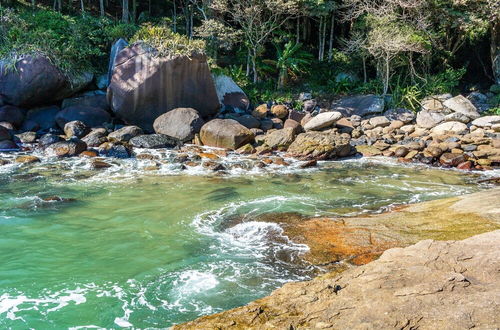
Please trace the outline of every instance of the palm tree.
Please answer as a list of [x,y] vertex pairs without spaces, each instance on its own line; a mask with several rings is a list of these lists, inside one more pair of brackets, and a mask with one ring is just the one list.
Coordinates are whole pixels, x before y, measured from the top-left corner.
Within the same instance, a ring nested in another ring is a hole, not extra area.
[[312,54],[301,49],[302,45],[301,43],[295,43],[291,41],[285,44],[283,50],[279,45],[275,44],[277,51],[277,57],[276,61],[269,61],[275,66],[278,71],[278,88],[283,88],[287,83],[289,76],[297,77],[297,74],[305,72],[306,67],[310,64],[313,58]]

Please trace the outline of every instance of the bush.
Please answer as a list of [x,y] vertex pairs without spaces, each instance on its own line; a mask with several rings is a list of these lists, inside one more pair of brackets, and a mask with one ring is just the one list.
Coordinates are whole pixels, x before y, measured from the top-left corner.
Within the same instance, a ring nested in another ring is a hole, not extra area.
[[40,10],[34,11],[28,10],[0,9],[0,57],[12,65],[21,57],[25,55],[42,55],[47,57],[65,73],[70,74],[86,71],[95,72],[103,70],[107,63],[107,53],[112,42],[119,37],[128,38],[135,30],[133,25],[118,24],[107,18],[98,18],[88,15],[76,17],[67,16],[50,10]]
[[149,23],[144,23],[131,39],[131,42],[135,42],[142,41],[154,48],[158,51],[158,56],[169,56],[184,55],[189,56],[198,53],[204,54],[205,50],[205,42],[202,40],[189,40],[186,36],[175,33],[170,30],[170,28],[164,25],[156,26]]

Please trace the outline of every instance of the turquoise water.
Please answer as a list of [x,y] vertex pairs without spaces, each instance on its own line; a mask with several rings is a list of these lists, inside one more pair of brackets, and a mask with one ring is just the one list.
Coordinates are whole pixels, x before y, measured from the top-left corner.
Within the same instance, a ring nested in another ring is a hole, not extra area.
[[[306,246],[295,244],[282,235],[280,227],[272,223],[252,222],[252,217],[263,213],[298,212],[308,215],[348,215],[380,211],[393,204],[415,202],[477,191],[476,176],[452,171],[445,171],[420,167],[398,167],[377,162],[355,161],[323,163],[320,170],[286,170],[273,173],[240,172],[236,174],[223,176],[200,172],[179,171],[168,167],[155,173],[142,171],[136,160],[114,161],[113,169],[90,171],[87,160],[76,159],[63,162],[28,165],[8,165],[0,168],[0,328],[26,329],[103,328],[160,328],[244,304],[266,295],[286,282],[310,278],[316,270],[296,257],[308,250]],[[224,222],[239,216],[243,221],[227,227]],[[50,196],[62,197],[66,201],[43,201]]]

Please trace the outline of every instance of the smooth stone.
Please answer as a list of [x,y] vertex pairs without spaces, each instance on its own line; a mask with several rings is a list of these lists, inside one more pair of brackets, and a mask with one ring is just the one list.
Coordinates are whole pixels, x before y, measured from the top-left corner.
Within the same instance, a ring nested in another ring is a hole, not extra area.
[[305,131],[315,131],[332,126],[341,118],[342,118],[342,114],[339,112],[334,111],[332,112],[327,112],[321,113],[314,117],[310,120],[303,126]]

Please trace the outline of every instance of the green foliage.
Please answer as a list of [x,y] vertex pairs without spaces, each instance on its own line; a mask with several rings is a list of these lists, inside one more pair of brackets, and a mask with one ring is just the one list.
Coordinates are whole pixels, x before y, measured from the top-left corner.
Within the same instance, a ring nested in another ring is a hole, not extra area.
[[23,55],[42,55],[47,57],[67,74],[71,74],[84,71],[96,72],[105,66],[107,59],[107,53],[111,43],[117,37],[128,37],[133,30],[133,26],[114,23],[111,19],[99,18],[88,15],[77,17],[66,16],[56,12],[47,10],[17,10],[1,8],[0,13],[0,57],[5,59],[12,64]]
[[172,32],[170,28],[165,25],[153,25],[150,23],[144,23],[131,39],[132,44],[134,42],[142,41],[154,48],[158,51],[158,56],[174,56],[181,55],[190,56],[196,53],[202,54],[205,50],[205,42],[202,40],[190,40],[188,37]]
[[312,60],[313,55],[301,49],[302,44],[290,41],[285,44],[284,48],[282,48],[277,44],[275,44],[277,55],[276,61],[272,61],[273,64],[279,72],[278,83],[278,87],[281,88],[287,84],[288,77],[292,76],[292,79],[297,79],[297,74],[305,73]]

